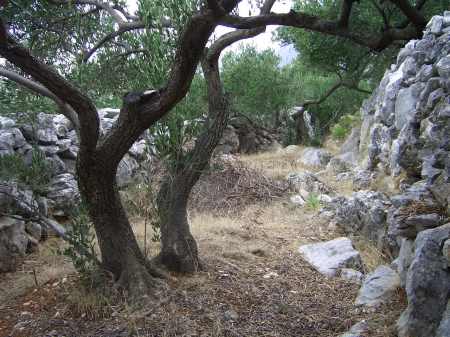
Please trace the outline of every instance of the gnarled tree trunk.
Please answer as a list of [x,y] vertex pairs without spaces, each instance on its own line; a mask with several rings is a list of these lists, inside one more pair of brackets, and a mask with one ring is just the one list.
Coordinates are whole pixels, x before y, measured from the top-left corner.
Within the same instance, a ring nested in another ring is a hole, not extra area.
[[161,223],[161,252],[159,258],[160,262],[170,270],[181,272],[196,272],[200,266],[197,243],[191,233],[187,215],[188,200],[192,189],[199,179],[201,174],[208,164],[213,152],[221,138],[226,127],[229,114],[228,105],[221,84],[217,57],[205,59],[202,64],[206,82],[209,100],[209,111],[205,126],[205,130],[197,140],[194,148],[186,157],[187,161],[178,166],[177,172],[171,172],[165,177],[157,199]]
[[[220,140],[226,127],[229,115],[229,105],[223,90],[219,69],[219,58],[221,53],[225,48],[238,41],[254,37],[265,31],[265,27],[261,28],[238,30],[225,34],[212,44],[210,48],[205,50],[202,62],[202,67],[207,85],[208,103],[208,116],[205,126],[206,130],[202,133],[196,142],[194,149],[186,156],[188,160],[180,165],[178,170],[165,178],[160,191],[157,202],[161,220],[161,252],[159,258],[160,262],[170,270],[182,272],[195,272],[200,266],[197,244],[190,231],[187,215],[188,200],[192,189],[199,179],[201,174],[208,164],[213,152]],[[270,12],[275,0],[266,0],[261,10],[262,15]]]
[[149,90],[142,92],[130,92],[124,98],[124,103],[116,124],[106,135],[100,137],[100,123],[96,107],[91,99],[49,66],[31,55],[30,51],[19,44],[10,34],[6,25],[0,16],[0,54],[31,77],[46,90],[40,90],[39,86],[28,86],[49,96],[62,106],[69,119],[77,118],[75,125],[79,127],[80,147],[77,160],[77,171],[80,193],[88,208],[97,236],[102,257],[102,266],[136,299],[154,294],[161,283],[155,276],[162,276],[144,257],[140,250],[119,196],[115,178],[119,162],[142,133],[172,109],[186,94],[205,46],[219,19],[230,11],[238,4],[239,0],[223,0],[219,9],[209,8],[210,3],[204,6],[199,13],[194,14],[187,23],[179,44],[172,69],[166,86],[158,90]]
[[163,283],[154,276],[160,277],[162,274],[146,260],[138,244],[120,198],[116,182],[116,167],[108,161],[101,160],[98,155],[93,155],[80,153],[77,164],[78,182],[81,194],[90,214],[97,236],[102,258],[102,265],[106,270],[114,275],[115,279],[122,288],[127,290],[137,301],[139,296],[155,295]]

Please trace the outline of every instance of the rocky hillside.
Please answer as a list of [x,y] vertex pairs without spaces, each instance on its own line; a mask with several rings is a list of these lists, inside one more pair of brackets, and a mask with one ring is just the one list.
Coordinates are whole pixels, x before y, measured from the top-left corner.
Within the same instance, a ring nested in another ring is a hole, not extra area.
[[[15,160],[15,155],[22,160],[26,166],[32,166],[33,156],[38,152],[42,153],[49,172],[45,172],[49,179],[48,185],[42,190],[38,192],[30,190],[26,184],[8,181],[0,181],[0,207],[4,213],[12,214],[12,217],[0,217],[0,272],[10,271],[15,269],[26,252],[33,251],[39,241],[45,238],[48,226],[61,235],[64,230],[51,217],[67,217],[79,201],[79,194],[75,174],[75,163],[78,150],[78,138],[76,132],[68,119],[61,115],[39,113],[34,123],[20,123],[10,118],[0,116],[0,154],[3,162]],[[119,186],[124,186],[133,180],[151,159],[149,148],[149,135],[145,134],[130,150],[125,156],[119,166],[117,174],[117,179]],[[102,132],[110,129],[118,116],[119,109],[101,109],[99,113]]]
[[[350,197],[342,196],[330,198],[321,213],[329,218],[346,236],[363,235],[376,244],[384,254],[391,257],[392,264],[378,267],[372,274],[363,276],[359,275],[360,262],[356,253],[345,239],[301,247],[299,252],[321,272],[356,279],[362,278],[362,286],[355,304],[368,308],[376,307],[385,302],[396,289],[402,287],[406,290],[408,306],[397,322],[398,337],[450,337],[450,95],[450,11],[442,16],[435,16],[429,23],[422,39],[411,41],[400,51],[397,60],[385,74],[379,86],[361,108],[362,126],[354,130],[342,148],[340,154],[331,159],[327,158],[327,170],[337,174],[337,180],[352,180],[355,192]],[[387,194],[377,190],[379,179],[392,182]],[[360,336],[362,324],[358,324],[346,336]],[[304,162],[313,157],[311,151],[304,153]],[[323,150],[315,150],[314,156],[324,158]],[[316,160],[317,164],[326,164]]]

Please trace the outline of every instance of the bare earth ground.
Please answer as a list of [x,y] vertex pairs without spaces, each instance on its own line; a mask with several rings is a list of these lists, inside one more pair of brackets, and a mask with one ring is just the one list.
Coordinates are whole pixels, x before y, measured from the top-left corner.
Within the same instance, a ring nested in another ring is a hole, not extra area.
[[[388,306],[374,313],[364,312],[352,305],[358,290],[357,286],[339,279],[330,279],[322,276],[301,259],[296,250],[300,244],[331,239],[339,236],[313,209],[293,207],[289,202],[287,193],[285,197],[248,204],[237,214],[225,215],[207,211],[192,211],[190,215],[194,236],[198,239],[200,250],[206,270],[193,275],[173,275],[169,288],[161,297],[160,301],[138,309],[132,308],[119,296],[103,296],[100,291],[89,291],[82,289],[69,261],[55,254],[55,248],[59,243],[51,240],[44,244],[39,253],[28,256],[22,271],[0,276],[0,337],[64,336],[68,337],[171,336],[209,336],[336,337],[361,319],[371,318],[371,332],[366,336],[392,336],[394,319],[405,305],[403,294],[399,293]],[[271,177],[282,176],[298,168],[282,165],[285,155],[274,154],[271,160],[267,154],[261,160],[255,157],[244,158],[244,163],[259,161],[261,172]],[[356,245],[361,249],[368,271],[383,260],[372,247],[361,240]],[[135,231],[140,241],[144,241],[143,220],[136,219]],[[151,253],[155,253],[158,248],[153,243]]]

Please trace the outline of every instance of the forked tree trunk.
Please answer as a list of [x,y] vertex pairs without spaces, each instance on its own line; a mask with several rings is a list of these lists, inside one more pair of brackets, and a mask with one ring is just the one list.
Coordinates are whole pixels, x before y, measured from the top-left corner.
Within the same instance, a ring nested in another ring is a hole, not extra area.
[[192,190],[209,162],[214,150],[222,136],[227,124],[229,113],[228,105],[221,85],[218,63],[218,57],[206,58],[202,63],[203,70],[207,84],[207,88],[209,100],[209,110],[204,132],[197,139],[194,149],[186,156],[186,162],[181,164],[176,172],[171,172],[165,177],[158,196],[158,207],[161,223],[161,252],[159,258],[160,262],[170,270],[181,272],[196,272],[200,267],[197,244],[191,233],[187,213],[188,200]]
[[[89,210],[90,216],[95,228],[102,256],[102,265],[137,299],[142,295],[155,293],[155,286],[161,283],[154,277],[162,275],[147,262],[139,248],[118,193],[115,177],[119,162],[142,133],[166,114],[186,95],[205,46],[220,19],[232,10],[240,2],[236,0],[223,0],[220,7],[213,1],[207,3],[187,21],[181,36],[171,71],[166,86],[158,90],[146,90],[142,92],[130,92],[125,95],[124,102],[115,126],[101,138],[98,112],[92,100],[52,68],[34,57],[29,50],[20,45],[11,34],[0,16],[0,55],[29,75],[39,85],[27,85],[33,90],[45,94],[55,100],[63,109],[69,119],[77,119],[74,124],[79,127],[80,147],[77,162],[77,171],[80,193]],[[19,79],[24,86],[28,81]],[[112,10],[106,3],[102,8],[107,7]]]

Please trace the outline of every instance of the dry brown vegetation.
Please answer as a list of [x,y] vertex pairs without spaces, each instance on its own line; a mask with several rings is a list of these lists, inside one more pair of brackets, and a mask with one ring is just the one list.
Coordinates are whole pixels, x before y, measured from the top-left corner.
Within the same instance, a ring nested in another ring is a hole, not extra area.
[[[138,308],[132,307],[108,282],[106,287],[83,288],[68,261],[55,254],[54,241],[47,242],[41,252],[30,256],[22,273],[10,274],[0,280],[0,337],[6,337],[25,311],[32,317],[22,330],[15,329],[14,337],[50,336],[51,331],[66,337],[173,336],[218,336],[336,337],[362,318],[370,318],[371,331],[366,337],[394,336],[393,323],[405,304],[403,293],[399,293],[390,304],[374,313],[363,312],[353,305],[359,286],[334,278],[325,278],[299,257],[297,250],[300,244],[328,240],[340,236],[318,212],[311,209],[293,206],[288,200],[289,192],[279,189],[283,184],[276,180],[293,170],[282,165],[270,168],[270,164],[278,160],[287,163],[294,158],[290,155],[274,153],[243,157],[242,161],[247,167],[237,164],[235,171],[229,167],[211,171],[197,192],[196,198],[204,206],[190,208],[190,218],[193,234],[197,239],[205,269],[193,275],[172,274],[168,288],[158,302]],[[367,270],[372,270],[385,259],[372,245],[361,239],[354,242],[360,250]],[[134,230],[140,242],[151,241],[152,231],[145,227],[144,218],[134,217]],[[219,206],[224,201],[211,191],[219,188],[221,192],[243,194],[235,198],[242,204],[223,205],[227,211],[223,213]],[[225,171],[239,187],[217,187],[225,181],[217,177]],[[35,286],[30,272],[31,260],[39,266],[39,287]],[[28,283],[16,291],[14,299],[9,295],[14,293],[15,281],[26,278]],[[155,255],[160,247],[152,243],[149,255]],[[248,163],[261,160],[260,167]]]

